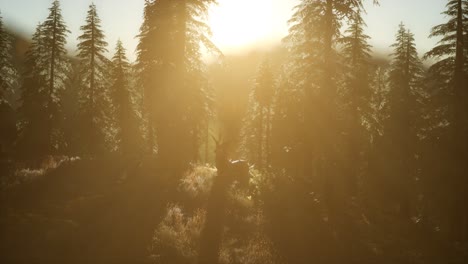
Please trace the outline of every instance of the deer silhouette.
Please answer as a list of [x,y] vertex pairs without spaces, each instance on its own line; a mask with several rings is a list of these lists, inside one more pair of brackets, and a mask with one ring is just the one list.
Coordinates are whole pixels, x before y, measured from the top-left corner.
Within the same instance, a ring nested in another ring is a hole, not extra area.
[[206,213],[206,220],[201,234],[200,249],[198,260],[198,264],[217,264],[218,262],[225,217],[225,210],[227,202],[227,195],[229,188],[235,180],[238,182],[240,187],[247,188],[249,181],[249,167],[247,162],[242,160],[232,161],[228,159],[228,155],[229,143],[219,143],[215,138],[216,148],[215,152],[216,156],[215,160],[217,171],[217,176],[214,181],[208,201]]

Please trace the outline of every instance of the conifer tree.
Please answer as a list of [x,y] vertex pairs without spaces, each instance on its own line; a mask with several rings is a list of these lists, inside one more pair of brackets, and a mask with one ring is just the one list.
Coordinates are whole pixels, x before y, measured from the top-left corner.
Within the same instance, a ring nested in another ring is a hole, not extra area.
[[[432,58],[438,60],[429,69],[429,81],[432,88],[430,102],[434,110],[430,113],[433,120],[431,128],[432,133],[427,136],[434,138],[432,142],[438,142],[440,147],[451,153],[451,158],[452,165],[446,167],[452,177],[448,178],[457,189],[449,191],[455,200],[451,214],[451,232],[454,239],[459,240],[468,240],[468,209],[465,202],[468,198],[468,164],[468,94],[467,90],[468,74],[468,0],[449,0],[443,13],[449,19],[446,23],[434,26],[429,37],[441,37],[438,45],[425,54],[425,58]],[[450,138],[448,142],[438,140],[442,134],[444,138]],[[448,145],[448,147],[441,146],[440,144]],[[446,123],[450,125],[440,125]]]
[[66,56],[67,52],[65,47],[67,34],[70,32],[65,25],[61,12],[59,0],[55,0],[49,10],[49,15],[42,25],[43,34],[45,38],[44,43],[46,47],[47,56],[46,63],[48,63],[48,76],[46,76],[47,88],[47,112],[49,117],[47,123],[47,130],[50,138],[49,143],[52,150],[56,144],[52,139],[53,134],[58,120],[59,120],[60,102],[60,91],[64,89],[64,81],[67,75],[69,64],[68,60]]
[[34,146],[38,145],[39,156],[47,154],[53,154],[57,152],[62,144],[59,128],[60,112],[60,94],[64,87],[69,65],[68,59],[66,56],[67,52],[65,47],[67,34],[69,33],[62,16],[59,1],[54,1],[49,9],[49,14],[45,21],[38,26],[36,32],[33,37],[33,42],[27,54],[25,77],[23,81],[22,94],[22,109],[24,129],[30,131],[23,131],[23,139]]
[[348,185],[349,190],[352,195],[356,195],[358,183],[359,173],[362,168],[363,161],[361,156],[368,144],[367,132],[364,126],[365,119],[368,119],[370,114],[370,69],[371,47],[367,42],[370,37],[364,33],[365,23],[361,15],[361,11],[359,9],[351,18],[349,27],[345,32],[345,36],[340,41],[343,46],[342,52],[344,56],[346,65],[348,69],[348,73],[345,79],[345,88],[343,101],[346,105],[346,109],[348,114],[348,123],[346,127],[349,140],[347,140],[349,146],[348,161],[347,167],[349,168]]
[[15,94],[14,88],[16,88],[18,76],[12,62],[12,55],[11,38],[9,34],[3,26],[3,20],[0,13],[0,155],[10,150],[17,135],[16,122],[16,118],[14,113],[16,109]]
[[169,48],[168,42],[169,38],[169,27],[168,14],[163,11],[168,10],[171,1],[163,0],[160,1],[148,0],[145,3],[143,18],[144,17],[143,25],[140,27],[139,42],[137,49],[137,68],[139,85],[143,88],[143,101],[145,113],[146,125],[146,136],[147,144],[152,154],[156,146],[155,137],[156,108],[157,94],[161,86],[163,78],[163,64],[167,59]]
[[460,87],[453,90],[462,89],[463,83],[463,77],[466,73],[466,61],[468,46],[466,39],[466,35],[468,34],[468,26],[466,11],[468,8],[468,1],[464,0],[449,0],[446,6],[447,10],[441,14],[446,15],[450,20],[446,23],[433,27],[431,32],[430,37],[441,37],[441,38],[437,46],[425,54],[424,58],[432,58],[439,59],[429,70],[433,77],[441,78],[446,83],[453,87]]
[[272,108],[274,93],[274,79],[271,66],[268,60],[264,60],[259,67],[251,93],[249,114],[247,118],[246,127],[244,132],[244,136],[247,140],[246,145],[250,160],[254,161],[258,168],[262,169],[266,166],[270,166],[271,122],[272,122]]
[[114,116],[117,132],[116,139],[120,152],[126,155],[135,153],[137,147],[139,134],[137,120],[133,105],[129,81],[130,67],[122,42],[119,40],[116,46],[116,51],[113,57],[112,64],[113,64],[112,77],[112,93]]
[[394,50],[389,76],[388,112],[389,116],[385,122],[384,129],[384,136],[386,141],[387,151],[387,165],[389,166],[386,171],[389,182],[389,188],[393,187],[395,196],[400,207],[400,213],[405,217],[410,218],[409,195],[409,189],[416,171],[414,167],[417,150],[418,133],[417,118],[422,114],[418,112],[421,108],[418,104],[421,91],[421,82],[423,75],[422,64],[418,56],[414,41],[414,35],[401,23],[396,37],[396,41],[392,46]]
[[108,81],[109,77],[109,61],[104,54],[107,50],[106,48],[108,44],[105,40],[105,36],[101,28],[101,21],[97,13],[96,5],[91,4],[87,13],[86,24],[81,27],[82,35],[77,39],[81,42],[78,45],[78,57],[81,61],[82,77],[81,102],[81,118],[83,123],[84,151],[93,154],[104,151],[106,140],[108,136],[106,129],[109,125],[109,112],[110,108],[109,101],[109,85]]
[[218,51],[209,39],[210,31],[205,21],[209,6],[217,2],[213,0],[195,1],[191,0],[175,1],[159,1],[149,0],[145,4],[144,22],[140,30],[138,51],[138,66],[141,84],[144,88],[149,121],[148,126],[148,138],[151,142],[156,133],[158,155],[168,167],[177,168],[185,166],[189,161],[197,159],[199,140],[208,113],[209,99],[200,44],[213,51]]
[[369,118],[371,134],[371,140],[375,145],[375,141],[383,135],[383,122],[386,118],[385,108],[388,90],[388,65],[379,65],[373,73],[372,79],[371,104],[371,110],[372,114]]
[[25,69],[22,75],[23,77],[21,88],[21,105],[19,109],[20,116],[19,125],[20,132],[17,150],[23,158],[32,159],[45,155],[49,146],[48,144],[46,127],[43,125],[47,123],[46,105],[47,103],[47,84],[46,79],[47,69],[44,63],[46,48],[44,41],[44,34],[43,25],[39,23],[32,38],[31,44],[26,54]]
[[365,154],[368,164],[367,170],[364,172],[363,189],[367,193],[367,197],[372,199],[372,192],[379,193],[378,182],[382,173],[381,170],[382,164],[386,164],[386,157],[381,153],[385,151],[384,142],[384,129],[385,123],[388,118],[388,95],[389,91],[388,74],[389,66],[386,64],[380,64],[372,73],[370,104],[370,113],[367,117],[369,134],[369,149]]
[[80,115],[80,102],[81,74],[80,63],[78,60],[74,60],[71,64],[64,91],[61,95],[62,125],[61,123],[65,145],[64,150],[64,154],[70,156],[76,156],[82,154],[80,133],[76,133],[76,129],[81,126],[79,121]]
[[274,169],[285,169],[290,175],[297,176],[303,176],[298,174],[303,165],[304,159],[303,151],[304,145],[303,139],[304,137],[304,106],[305,102],[303,89],[299,89],[294,84],[295,79],[291,74],[289,66],[284,66],[278,81],[278,87],[274,97],[272,122],[271,141],[271,164]]
[[12,55],[11,36],[6,30],[3,25],[3,19],[0,13],[0,103],[6,103],[10,104],[8,98],[8,94],[12,93],[13,86],[17,83],[17,75],[16,70],[13,66],[12,59]]
[[[316,175],[323,179],[323,192],[329,208],[336,213],[341,211],[339,203],[343,203],[344,199],[336,197],[341,193],[338,189],[345,181],[342,171],[344,164],[337,158],[342,155],[343,135],[339,122],[343,114],[339,110],[339,85],[340,81],[337,44],[340,37],[340,30],[345,19],[350,19],[363,9],[363,0],[340,1],[336,0],[317,0],[307,1],[303,0],[298,4],[292,17],[289,21],[290,25],[289,34],[285,40],[291,54],[292,64],[291,75],[294,80],[295,89],[303,89],[305,97],[304,106],[303,156],[304,176]],[[342,218],[338,216],[334,219]]]

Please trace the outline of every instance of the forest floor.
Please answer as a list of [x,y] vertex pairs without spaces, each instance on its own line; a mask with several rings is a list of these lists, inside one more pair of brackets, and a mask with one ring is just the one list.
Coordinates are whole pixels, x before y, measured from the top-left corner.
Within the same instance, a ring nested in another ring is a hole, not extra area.
[[131,172],[114,160],[76,161],[64,164],[40,177],[23,184],[12,187],[2,193],[0,217],[0,263],[147,263],[149,254],[147,247],[150,245],[154,230],[164,212],[169,195],[164,192],[169,190],[161,185],[160,178],[137,167]]
[[[168,205],[181,202],[188,216],[203,207],[203,200],[185,199],[180,189],[180,182],[171,181],[173,177],[156,168],[152,160],[143,160],[130,166],[114,158],[103,160],[84,160],[66,161],[27,180],[0,192],[0,263],[26,263],[30,264],[81,263],[117,264],[122,263],[154,263],[150,256],[155,234],[167,215]],[[245,244],[236,248],[235,244],[229,245],[231,253],[253,260],[231,263],[265,263],[252,261],[262,259],[259,252],[275,263],[319,263],[466,263],[467,254],[455,249],[436,235],[408,221],[403,221],[391,213],[366,209],[357,204],[349,209],[345,235],[339,235],[324,213],[323,204],[311,198],[310,191],[304,184],[278,182],[275,189],[248,199],[237,193],[238,205],[231,209],[230,237],[238,237]],[[252,243],[245,239],[258,232],[269,242]],[[206,195],[208,183],[199,175],[193,175],[192,183],[202,183]],[[196,248],[196,244],[175,233],[174,241],[184,241]],[[260,212],[263,216],[260,225],[252,225],[251,221]],[[213,168],[200,166],[200,174],[206,173]],[[238,235],[246,224],[251,226],[244,229],[244,237]],[[271,245],[262,251],[258,249],[259,245]],[[193,263],[185,260],[177,263]]]

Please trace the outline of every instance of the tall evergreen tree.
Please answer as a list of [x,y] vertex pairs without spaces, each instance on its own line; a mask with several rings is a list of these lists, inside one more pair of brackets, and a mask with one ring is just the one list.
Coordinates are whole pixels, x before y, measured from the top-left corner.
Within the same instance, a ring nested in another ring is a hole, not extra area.
[[62,111],[62,122],[61,126],[63,132],[65,145],[64,150],[64,154],[70,156],[76,156],[81,154],[81,142],[80,133],[76,133],[76,129],[81,125],[79,121],[80,113],[80,102],[81,74],[80,63],[78,60],[74,60],[71,64],[69,73],[64,91],[61,95]]
[[[468,240],[468,207],[465,202],[468,198],[468,164],[468,92],[467,88],[468,76],[468,0],[448,0],[446,7],[446,11],[442,13],[448,18],[448,22],[433,27],[430,37],[441,37],[438,45],[425,54],[425,58],[431,58],[439,60],[429,68],[429,82],[433,83],[431,102],[433,109],[432,114],[433,118],[432,133],[431,137],[438,139],[442,135],[446,138],[451,138],[450,142],[439,141],[438,145],[443,144],[450,146],[444,150],[452,153],[448,162],[452,165],[447,167],[451,175],[450,179],[453,187],[449,194],[454,194],[451,216],[451,235],[456,239]],[[448,126],[440,125],[446,123],[450,124]]]
[[106,137],[108,136],[106,129],[109,125],[109,86],[108,82],[109,76],[109,61],[104,54],[107,50],[106,48],[108,44],[105,40],[105,36],[101,28],[101,21],[97,13],[96,5],[91,4],[87,13],[86,24],[81,27],[83,34],[77,39],[81,42],[78,45],[78,57],[81,62],[82,75],[81,106],[81,116],[83,124],[83,135],[84,151],[88,154],[96,154],[96,152],[101,152],[105,150]]
[[[337,45],[340,35],[340,30],[345,19],[350,19],[363,9],[363,0],[340,1],[336,0],[317,0],[305,1],[300,2],[289,22],[290,26],[289,35],[285,40],[291,53],[293,67],[291,75],[297,89],[303,89],[305,95],[304,110],[303,153],[304,176],[317,176],[323,179],[323,193],[330,209],[335,212],[341,212],[340,205],[345,199],[338,198],[343,192],[338,190],[345,181],[343,167],[340,157],[344,140],[342,136],[343,129],[338,121],[343,117],[339,105],[339,85],[340,81]],[[338,216],[333,218],[337,219],[342,218]]]
[[386,157],[382,154],[384,147],[384,129],[385,123],[388,118],[388,95],[389,91],[388,76],[389,66],[386,64],[382,64],[375,69],[372,74],[370,105],[370,115],[368,116],[369,138],[370,143],[369,148],[366,154],[368,166],[364,176],[366,177],[363,181],[363,190],[366,194],[366,198],[370,200],[375,200],[374,197],[379,195],[380,193],[379,183],[381,182],[381,170],[387,162]]
[[385,110],[386,100],[386,95],[388,91],[388,65],[379,65],[375,70],[372,77],[371,106],[371,110],[372,114],[369,120],[371,138],[373,144],[383,133],[383,122],[386,118]]
[[352,195],[357,195],[358,180],[360,172],[364,163],[362,159],[362,154],[369,145],[369,141],[365,125],[369,118],[370,114],[370,98],[371,94],[370,90],[370,70],[371,47],[368,43],[369,36],[364,33],[364,29],[365,23],[361,15],[361,11],[357,10],[350,20],[350,24],[348,28],[345,32],[345,36],[340,41],[343,46],[342,52],[344,56],[346,65],[348,68],[348,73],[345,79],[345,88],[343,102],[345,102],[348,115],[348,121],[346,127],[346,135],[350,138],[347,141],[349,145],[348,162],[347,166],[349,170],[348,182],[350,191]]
[[417,119],[422,114],[418,111],[422,108],[418,104],[421,91],[421,82],[423,75],[422,64],[418,56],[414,41],[414,35],[401,23],[396,37],[396,41],[392,46],[394,50],[389,77],[388,112],[389,116],[385,122],[384,129],[384,136],[386,141],[387,153],[387,163],[388,167],[385,172],[388,180],[389,188],[393,187],[396,199],[400,207],[400,211],[402,215],[408,218],[410,217],[410,210],[409,189],[415,176],[416,171],[414,164],[416,163],[418,134]]
[[303,150],[304,144],[303,140],[304,136],[304,90],[298,88],[294,84],[294,78],[291,74],[289,66],[284,66],[278,81],[278,87],[274,98],[272,124],[271,161],[272,167],[277,170],[280,169],[287,171],[288,174],[295,176],[302,176],[302,171],[304,159]]
[[56,153],[62,144],[60,133],[58,126],[60,118],[60,94],[64,87],[69,65],[68,59],[66,56],[67,52],[65,48],[66,41],[66,37],[69,32],[64,22],[61,12],[59,1],[54,1],[49,9],[49,14],[45,21],[38,26],[30,48],[27,54],[25,77],[23,81],[22,98],[23,129],[28,130],[23,132],[23,136],[24,142],[30,142],[25,147],[30,144],[37,147],[40,155]]
[[13,87],[17,81],[17,77],[16,70],[13,65],[12,60],[12,54],[11,37],[4,27],[3,23],[3,19],[0,13],[0,102],[5,103],[10,103],[8,99],[8,94],[12,92]]
[[12,55],[11,36],[6,30],[3,25],[3,20],[0,14],[0,153],[2,154],[10,150],[16,137],[16,118],[14,114],[16,103],[14,101],[15,97],[15,93],[14,89],[17,84],[18,78],[17,74],[12,62]]
[[39,23],[32,38],[31,44],[26,54],[25,69],[22,75],[23,77],[21,88],[21,105],[19,109],[20,115],[19,127],[20,131],[19,140],[17,150],[23,158],[32,159],[36,159],[46,154],[48,147],[47,133],[45,125],[48,118],[46,113],[47,97],[47,84],[46,79],[47,69],[45,61],[46,49],[43,25]]
[[18,81],[18,77],[16,70],[13,66],[13,60],[12,55],[13,51],[11,45],[11,37],[10,35],[3,26],[3,20],[0,13],[0,155],[11,150],[13,143],[17,136],[16,123],[14,112],[16,106],[14,89]]
[[249,114],[246,121],[245,133],[244,137],[246,140],[246,149],[249,154],[249,160],[254,161],[258,168],[262,169],[270,165],[270,154],[271,134],[272,108],[274,93],[274,78],[271,66],[268,60],[264,60],[259,67],[251,93]]
[[46,78],[47,84],[47,102],[47,112],[49,117],[47,123],[47,130],[50,138],[49,142],[51,149],[57,149],[56,144],[51,138],[55,127],[59,119],[58,115],[60,110],[60,91],[64,89],[64,82],[66,78],[69,65],[68,59],[66,57],[67,52],[65,47],[67,34],[70,32],[65,25],[61,12],[59,0],[55,0],[49,10],[49,15],[42,25],[43,29],[44,39],[47,51],[48,74]]
[[129,79],[130,69],[130,65],[126,56],[125,50],[121,41],[119,40],[116,46],[116,51],[113,57],[112,64],[113,64],[112,79],[112,94],[114,113],[114,117],[116,124],[117,132],[116,139],[120,152],[126,155],[134,154],[138,146],[138,140],[139,135],[137,119],[132,100]]
[[145,3],[143,18],[144,17],[143,25],[140,27],[139,42],[137,49],[137,68],[139,85],[143,87],[143,99],[146,121],[146,136],[150,152],[153,153],[156,146],[155,138],[156,104],[158,90],[161,89],[164,73],[163,69],[168,67],[163,67],[163,63],[168,60],[169,50],[170,47],[168,42],[170,30],[170,22],[168,10],[170,6],[170,1],[164,0],[157,1],[151,0],[147,0]]
[[204,127],[208,111],[209,100],[200,44],[213,51],[218,51],[209,40],[210,30],[205,21],[209,6],[217,1],[211,0],[197,1],[193,0],[173,1],[146,1],[144,22],[140,30],[138,50],[138,66],[140,74],[140,82],[144,88],[149,120],[148,138],[151,140],[156,133],[158,157],[170,168],[179,168],[187,165],[189,161],[197,159],[200,132]]

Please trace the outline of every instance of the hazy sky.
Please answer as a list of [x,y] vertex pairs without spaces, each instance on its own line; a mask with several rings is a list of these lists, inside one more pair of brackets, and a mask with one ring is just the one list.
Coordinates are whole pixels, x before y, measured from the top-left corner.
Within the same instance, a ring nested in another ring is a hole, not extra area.
[[[212,8],[211,17],[214,32],[213,41],[226,53],[238,51],[250,44],[257,43],[278,43],[287,32],[287,21],[297,0],[220,0],[220,5]],[[437,40],[428,38],[431,27],[444,21],[444,17],[440,14],[445,8],[446,0],[381,0],[381,5],[376,7],[370,4],[371,0],[368,0],[367,9],[367,33],[372,37],[371,44],[380,51],[389,52],[388,46],[393,42],[398,25],[402,21],[415,33],[417,45],[421,54],[431,48]],[[138,33],[142,20],[144,0],[94,0],[98,10],[107,39],[110,45],[109,49],[112,53],[117,39],[121,38],[125,45],[131,59],[135,58],[134,53],[137,42],[135,37]],[[47,16],[52,0],[0,0],[0,10],[6,24],[15,28],[29,37],[33,32],[38,22],[43,21]],[[69,28],[72,32],[69,36],[68,47],[73,54],[77,43],[76,39],[80,32],[79,27],[83,24],[89,4],[94,1],[88,0],[61,0],[62,8],[64,17]]]

